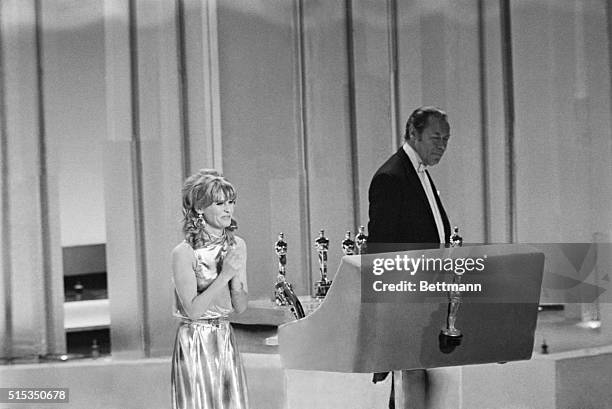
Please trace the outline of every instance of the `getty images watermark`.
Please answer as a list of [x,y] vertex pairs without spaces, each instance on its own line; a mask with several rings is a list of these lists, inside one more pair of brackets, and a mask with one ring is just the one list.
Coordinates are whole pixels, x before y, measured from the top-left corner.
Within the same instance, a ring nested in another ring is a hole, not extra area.
[[378,292],[392,291],[409,292],[446,292],[450,291],[473,292],[482,292],[482,283],[455,283],[443,281],[429,281],[425,279],[412,280],[418,272],[446,272],[461,276],[467,272],[481,272],[485,270],[485,262],[487,255],[475,258],[427,257],[423,254],[419,257],[412,257],[406,254],[396,254],[390,257],[372,257],[372,274],[377,277],[389,272],[401,272],[403,276],[407,276],[411,278],[393,282],[385,282],[381,279],[375,280],[372,284],[373,291]]
[[[462,247],[397,251],[401,246],[396,244],[380,245],[375,253],[361,255],[361,289],[362,301],[368,303],[391,303],[446,302],[450,292],[461,292],[462,302],[493,303],[575,303],[612,302],[607,288],[611,282],[608,272],[612,271],[611,243],[540,243],[536,244],[501,244],[491,245],[467,244]],[[411,248],[409,243],[404,248]]]

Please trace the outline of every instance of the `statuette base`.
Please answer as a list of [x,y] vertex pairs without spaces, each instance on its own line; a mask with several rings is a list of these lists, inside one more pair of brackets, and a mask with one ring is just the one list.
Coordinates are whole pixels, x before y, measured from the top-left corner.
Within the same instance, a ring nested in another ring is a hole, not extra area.
[[459,330],[455,328],[443,328],[441,331],[441,333],[447,336],[452,337],[462,337],[463,335],[460,330]]
[[320,280],[315,282],[315,298],[324,298],[329,290],[330,286],[331,288],[332,281],[327,281]]

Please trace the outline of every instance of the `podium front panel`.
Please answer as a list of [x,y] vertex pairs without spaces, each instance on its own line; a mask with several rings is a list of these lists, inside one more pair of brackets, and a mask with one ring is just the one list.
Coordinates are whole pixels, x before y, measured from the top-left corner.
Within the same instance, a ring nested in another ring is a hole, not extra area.
[[[440,330],[446,326],[448,303],[444,297],[430,302],[421,300],[389,303],[362,303],[361,288],[362,271],[360,256],[344,256],[329,293],[319,308],[303,319],[279,326],[279,350],[284,368],[342,372],[377,372],[393,370],[439,367],[530,359],[532,353],[544,259],[543,254],[526,245],[492,245],[485,246],[463,247],[461,253],[475,256],[487,254],[487,268],[480,272],[471,272],[470,279],[490,288],[485,297],[464,296],[457,313],[456,325],[463,335],[455,338],[442,335]],[[404,252],[411,257],[433,257],[443,251],[438,249]],[[501,299],[491,299],[490,294],[499,294]]]

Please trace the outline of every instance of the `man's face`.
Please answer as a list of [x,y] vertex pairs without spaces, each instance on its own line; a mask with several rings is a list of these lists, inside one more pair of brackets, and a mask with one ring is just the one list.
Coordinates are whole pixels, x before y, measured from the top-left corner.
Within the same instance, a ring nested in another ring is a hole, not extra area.
[[414,147],[425,165],[429,166],[436,165],[440,160],[445,152],[448,141],[450,137],[450,126],[445,120],[432,116],[427,119],[427,124],[420,135],[415,129],[414,140],[415,144]]

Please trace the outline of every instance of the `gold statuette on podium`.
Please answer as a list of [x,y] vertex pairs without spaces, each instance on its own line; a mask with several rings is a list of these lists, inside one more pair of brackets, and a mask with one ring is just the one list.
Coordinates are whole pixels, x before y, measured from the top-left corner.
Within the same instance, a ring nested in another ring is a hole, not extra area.
[[[461,301],[461,291],[451,289],[456,286],[452,286],[449,292],[449,301],[448,306],[446,327],[441,330],[442,334],[451,337],[457,338],[462,336],[461,331],[455,327],[456,320]],[[450,238],[450,243],[451,247],[461,247],[463,243],[463,238],[458,234],[459,229],[455,225],[454,232]],[[452,283],[457,285],[461,283],[461,278],[462,276],[453,272],[453,279]]]
[[355,237],[355,240],[356,254],[360,255],[362,254],[366,254],[367,248],[367,241],[368,237],[365,233],[365,228],[364,226],[360,226],[358,232]]
[[320,280],[315,282],[315,298],[324,298],[326,295],[332,283],[327,277],[327,256],[329,245],[329,240],[324,234],[324,230],[320,230],[320,235],[315,241],[315,247],[317,251],[319,264]]
[[283,276],[287,276],[286,275],[287,249],[288,247],[287,243],[284,238],[284,233],[280,232],[278,238],[277,242],[275,244],[275,251],[278,258],[278,274]]
[[459,228],[455,225],[453,233],[450,238],[450,243],[451,247],[461,247],[463,244],[463,239],[459,234]]
[[343,254],[346,255],[354,255],[356,250],[355,245],[356,247],[355,243],[356,242],[351,239],[351,232],[347,231],[344,239],[342,242],[342,246]]
[[287,244],[284,238],[284,234],[281,232],[275,245],[275,251],[278,258],[278,273],[274,291],[274,299],[277,305],[282,306],[290,306],[292,312],[297,319],[304,317],[305,314],[301,303],[293,290],[293,286],[286,280]]

